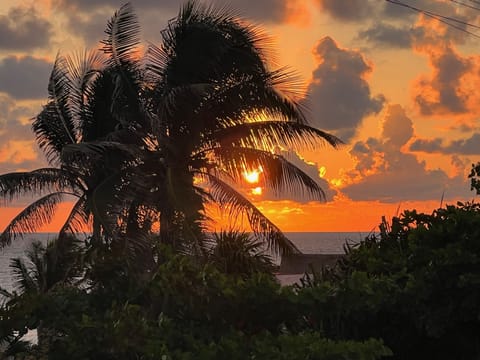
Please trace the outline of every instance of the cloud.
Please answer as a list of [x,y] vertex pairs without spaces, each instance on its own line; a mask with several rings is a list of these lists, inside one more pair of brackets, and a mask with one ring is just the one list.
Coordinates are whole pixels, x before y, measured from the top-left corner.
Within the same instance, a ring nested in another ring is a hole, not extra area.
[[49,77],[53,64],[45,60],[28,56],[20,58],[13,56],[9,56],[0,61],[0,92],[4,92],[17,99],[31,99],[46,98],[48,85]]
[[[110,10],[119,8],[127,2],[120,0],[54,0],[53,2],[55,6],[61,9],[72,9],[83,12],[90,12],[102,9]],[[177,0],[164,0],[160,1],[156,0],[137,0],[131,3],[137,9],[151,9],[153,8],[161,10],[172,9],[179,9],[184,2]]]
[[[211,4],[218,7],[225,7],[244,17],[258,21],[275,22],[280,22],[288,15],[286,10],[291,10],[288,0],[204,0],[203,3],[207,4]],[[120,0],[55,0],[55,4],[62,9],[73,9],[85,13],[102,10],[109,11],[120,8],[126,1]],[[177,14],[185,2],[177,0],[137,0],[132,3],[138,12],[154,12],[163,19],[166,11],[169,15],[167,19],[173,14]]]
[[366,29],[359,32],[358,39],[363,40],[378,46],[396,48],[404,48],[409,49],[412,44],[412,40],[411,29],[380,22],[373,25]]
[[[383,5],[382,12],[383,16],[385,16],[392,19],[405,19],[408,21],[410,20],[417,15],[417,13],[405,7],[401,6],[385,1],[383,1]],[[415,0],[417,7],[419,4],[419,0]]]
[[363,0],[351,0],[347,1],[331,0],[316,0],[317,3],[323,11],[329,14],[333,18],[337,20],[344,21],[361,21],[370,18],[375,11],[375,3],[369,1]]
[[469,95],[463,86],[462,79],[466,76],[473,72],[473,63],[467,58],[462,58],[452,47],[448,47],[439,52],[429,52],[430,63],[433,69],[433,73],[429,76],[421,76],[417,81],[414,91],[414,99],[422,115],[427,115],[451,113],[464,113],[468,111],[467,102]]
[[48,20],[41,18],[34,8],[28,8],[14,7],[9,10],[8,15],[0,15],[0,50],[5,50],[24,51],[47,46],[50,42],[52,34],[52,26]]
[[[350,153],[357,163],[355,169],[346,174],[345,182],[348,184],[340,190],[354,200],[377,200],[383,202],[397,202],[419,200],[440,200],[444,191],[446,199],[461,196],[469,197],[469,187],[464,173],[465,167],[454,176],[450,177],[441,169],[428,170],[424,161],[419,161],[413,154],[405,152],[403,148],[411,139],[414,133],[412,121],[406,115],[403,109],[398,105],[390,105],[383,123],[382,133],[380,139],[370,138],[365,142],[359,141],[353,147]],[[458,156],[456,160],[455,164],[458,168]]]
[[46,162],[35,143],[34,135],[31,129],[30,119],[40,110],[34,106],[20,106],[16,104],[14,100],[6,95],[0,94],[0,163],[1,173],[3,173],[34,168],[44,166]]
[[[467,41],[469,36],[465,31],[473,29],[467,25],[468,23],[475,24],[480,17],[479,11],[473,11],[464,6],[459,6],[459,1],[427,0],[403,0],[400,2],[412,8],[410,8],[389,2],[383,0],[383,6],[378,3],[376,7],[381,9],[377,17],[379,17],[407,25],[412,22],[414,18],[418,19],[415,29],[419,35],[417,39],[432,43],[430,37],[435,37],[445,42],[450,42],[463,43]],[[436,20],[432,17],[437,16],[443,21]],[[422,11],[428,14],[421,13]],[[448,19],[455,19],[455,21]],[[417,9],[421,11],[413,10]]]
[[[98,46],[100,41],[105,37],[104,31],[107,23],[118,9],[125,4],[125,1],[119,0],[53,0],[53,7],[57,12],[61,12],[66,18],[66,26],[71,34],[82,39],[88,48]],[[158,39],[160,31],[167,25],[168,20],[175,17],[184,2],[176,0],[138,0],[132,3],[133,8],[139,19],[142,32],[142,38],[149,41]]]
[[[88,47],[96,46],[100,40],[104,38],[104,32],[107,22],[113,15],[125,2],[120,0],[85,1],[79,0],[55,0],[54,4],[67,18],[67,26],[74,35],[82,38]],[[204,4],[227,9],[232,13],[246,19],[259,22],[278,23],[284,21],[297,22],[298,18],[307,15],[302,1],[282,0],[264,0],[260,1],[248,0],[203,0]],[[166,27],[169,20],[177,15],[185,2],[177,0],[160,1],[152,0],[140,0],[132,3],[133,7],[139,18],[142,31],[142,39],[155,42],[160,40],[160,31]]]
[[473,133],[470,137],[463,139],[455,140],[445,144],[443,140],[439,138],[431,139],[416,139],[410,146],[410,151],[418,151],[430,153],[456,154],[471,155],[480,155],[480,133]]
[[477,120],[476,115],[480,110],[480,95],[477,90],[480,79],[480,55],[463,55],[459,50],[459,45],[465,42],[465,34],[444,24],[420,16],[412,33],[413,47],[416,52],[427,57],[431,73],[422,74],[415,79],[412,84],[411,96],[420,114],[426,117],[450,116],[456,123],[455,125],[461,125],[464,129],[473,128]]
[[286,0],[260,0],[262,1],[254,0],[211,0],[211,3],[221,5],[226,5],[230,8],[236,10],[240,15],[242,17],[256,21],[267,22],[282,22],[287,16],[288,5]]
[[407,117],[402,107],[398,105],[389,105],[388,112],[382,126],[382,137],[383,141],[387,146],[400,149],[404,145],[410,140],[414,133],[413,126],[411,119]]
[[35,147],[35,143],[31,141],[24,141],[9,141],[0,146],[0,163],[8,162],[16,165],[24,163],[28,161],[32,161],[36,160],[38,155]]
[[313,73],[313,78],[308,88],[308,105],[311,110],[311,119],[313,125],[325,130],[333,131],[345,141],[349,140],[355,133],[357,127],[362,121],[365,116],[377,113],[382,109],[384,99],[382,95],[372,97],[369,85],[365,78],[372,71],[372,67],[358,51],[340,48],[332,38],[326,36],[318,42],[314,51],[318,64]]

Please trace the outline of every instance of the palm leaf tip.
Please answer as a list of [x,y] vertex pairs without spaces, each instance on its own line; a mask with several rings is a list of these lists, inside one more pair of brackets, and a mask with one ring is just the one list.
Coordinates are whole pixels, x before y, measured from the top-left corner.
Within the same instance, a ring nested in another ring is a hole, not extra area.
[[117,11],[107,24],[105,32],[107,37],[101,41],[103,45],[102,51],[110,56],[109,62],[114,63],[111,65],[121,65],[132,60],[132,53],[136,51],[136,47],[140,42],[140,26],[138,20],[131,3],[126,3]]

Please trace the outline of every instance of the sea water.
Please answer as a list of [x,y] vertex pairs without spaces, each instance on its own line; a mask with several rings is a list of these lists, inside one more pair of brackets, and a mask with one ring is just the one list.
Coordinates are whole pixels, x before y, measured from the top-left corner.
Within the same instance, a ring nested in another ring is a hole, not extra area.
[[[292,232],[285,234],[299,249],[302,253],[313,254],[311,253],[324,254],[340,254],[344,253],[344,246],[346,243],[353,244],[357,243],[366,237],[369,233],[361,232]],[[0,250],[0,286],[10,291],[14,289],[14,279],[13,281],[10,267],[11,259],[16,257],[25,258],[25,252],[31,243],[36,240],[45,244],[49,241],[55,239],[56,234],[52,233],[38,233],[26,235],[23,239],[19,238],[15,240],[9,245]]]
[[[354,244],[359,242],[369,235],[368,233],[356,232],[293,232],[285,234],[297,247],[302,253],[311,254],[311,253],[324,254],[343,254],[345,244]],[[39,241],[46,244],[56,238],[56,233],[35,233],[15,240],[9,245],[0,250],[0,287],[10,291],[14,290],[15,285],[10,266],[11,258],[25,258],[25,252],[33,241]],[[279,279],[282,284],[289,285],[298,281],[299,275],[284,275]],[[36,343],[36,331],[29,331],[24,339]],[[275,262],[279,263],[279,258],[275,258]]]

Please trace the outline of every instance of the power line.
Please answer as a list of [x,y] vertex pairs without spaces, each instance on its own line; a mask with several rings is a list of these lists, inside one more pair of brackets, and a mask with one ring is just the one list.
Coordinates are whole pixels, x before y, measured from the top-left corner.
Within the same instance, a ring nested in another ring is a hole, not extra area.
[[[480,7],[473,6],[463,2],[456,0],[449,0],[452,2],[459,5],[475,10],[480,11]],[[473,2],[475,3],[480,5],[480,2]]]
[[[477,38],[480,38],[480,35],[466,29],[466,28],[459,26],[460,25],[477,29],[480,29],[480,26],[455,18],[448,16],[443,15],[430,11],[419,8],[403,2],[400,0],[384,0],[393,4],[407,8],[411,10],[422,14],[426,16],[437,20],[438,21]],[[480,1],[470,0],[475,2],[480,4]],[[453,2],[457,2],[457,0],[449,0]]]

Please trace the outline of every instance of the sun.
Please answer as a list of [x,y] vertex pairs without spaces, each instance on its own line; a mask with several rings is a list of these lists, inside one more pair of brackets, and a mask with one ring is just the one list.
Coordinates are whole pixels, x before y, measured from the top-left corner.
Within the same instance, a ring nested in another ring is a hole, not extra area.
[[260,167],[257,169],[256,169],[248,171],[247,170],[243,173],[245,180],[249,183],[254,184],[259,182],[260,176],[260,175],[263,171],[264,170]]

